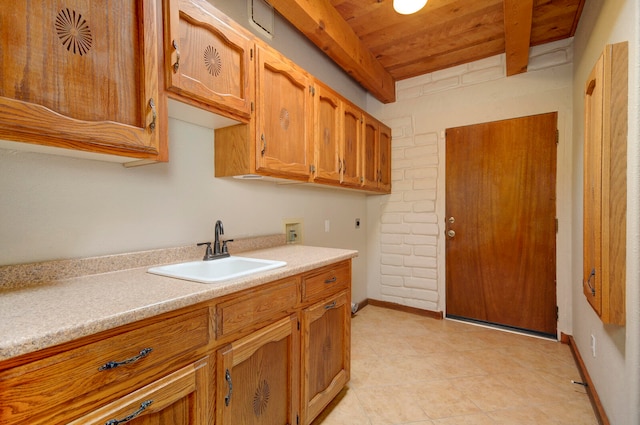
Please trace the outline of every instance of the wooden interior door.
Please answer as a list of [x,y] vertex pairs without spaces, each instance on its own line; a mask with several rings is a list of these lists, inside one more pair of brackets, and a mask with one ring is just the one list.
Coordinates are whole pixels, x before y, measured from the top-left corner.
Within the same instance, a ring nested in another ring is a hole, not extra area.
[[447,129],[446,136],[446,316],[466,318],[556,336],[557,324],[555,275],[556,269],[555,239],[556,235],[555,204],[557,112],[533,116]]

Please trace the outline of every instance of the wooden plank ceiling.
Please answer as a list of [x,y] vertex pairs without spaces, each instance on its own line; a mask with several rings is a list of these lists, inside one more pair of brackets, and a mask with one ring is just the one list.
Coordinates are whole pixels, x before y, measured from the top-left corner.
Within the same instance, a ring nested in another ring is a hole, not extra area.
[[273,7],[373,95],[385,104],[395,101],[395,82],[401,80],[500,54],[506,53],[507,76],[527,71],[529,47],[572,37],[575,32],[585,0],[429,0],[422,10],[412,15],[400,15],[392,9],[392,0],[268,0]]

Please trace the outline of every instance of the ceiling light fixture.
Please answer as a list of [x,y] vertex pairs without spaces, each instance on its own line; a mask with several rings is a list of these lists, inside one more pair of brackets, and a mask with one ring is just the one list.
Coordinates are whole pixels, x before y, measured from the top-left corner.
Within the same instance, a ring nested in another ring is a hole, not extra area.
[[397,13],[406,15],[416,13],[426,5],[427,0],[393,0],[393,8]]

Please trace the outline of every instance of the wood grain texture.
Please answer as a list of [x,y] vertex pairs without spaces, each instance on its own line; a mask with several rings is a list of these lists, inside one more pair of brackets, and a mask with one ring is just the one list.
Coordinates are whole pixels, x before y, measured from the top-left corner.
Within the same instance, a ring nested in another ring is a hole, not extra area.
[[529,50],[531,43],[531,29],[534,0],[504,0],[504,22],[505,42],[506,64],[506,75],[509,76],[521,73],[526,72],[529,59]]
[[49,3],[17,3],[0,11],[0,40],[3,47],[0,51],[0,137],[10,140],[101,153],[106,153],[135,158],[166,160],[165,143],[160,140],[165,137],[154,125],[158,125],[160,103],[158,83],[158,65],[156,5],[152,0],[120,2],[106,0],[89,4],[82,2],[70,2],[60,9]]
[[454,231],[455,235],[446,239],[446,278],[447,314],[553,335],[556,335],[556,224],[555,219],[556,143],[557,113],[532,116],[447,129],[446,139],[446,218],[454,217],[453,223],[448,222],[444,231]]
[[605,323],[624,325],[626,321],[625,303],[626,279],[626,186],[626,174],[628,103],[628,42],[607,45],[592,70],[585,84],[584,188],[583,269],[583,291],[589,303]]

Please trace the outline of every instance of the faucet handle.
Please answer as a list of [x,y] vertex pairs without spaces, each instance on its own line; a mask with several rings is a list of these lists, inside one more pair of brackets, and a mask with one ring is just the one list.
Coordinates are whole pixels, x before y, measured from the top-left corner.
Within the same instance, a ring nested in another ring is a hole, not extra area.
[[231,239],[227,239],[229,240],[224,240],[222,243],[222,254],[226,254],[228,253],[228,249],[227,244],[228,242],[232,242],[235,240]]
[[207,261],[213,259],[214,255],[212,251],[211,244],[211,242],[204,242],[202,243],[197,243],[197,246],[201,246],[205,245],[207,246],[205,254],[203,258],[204,261]]

